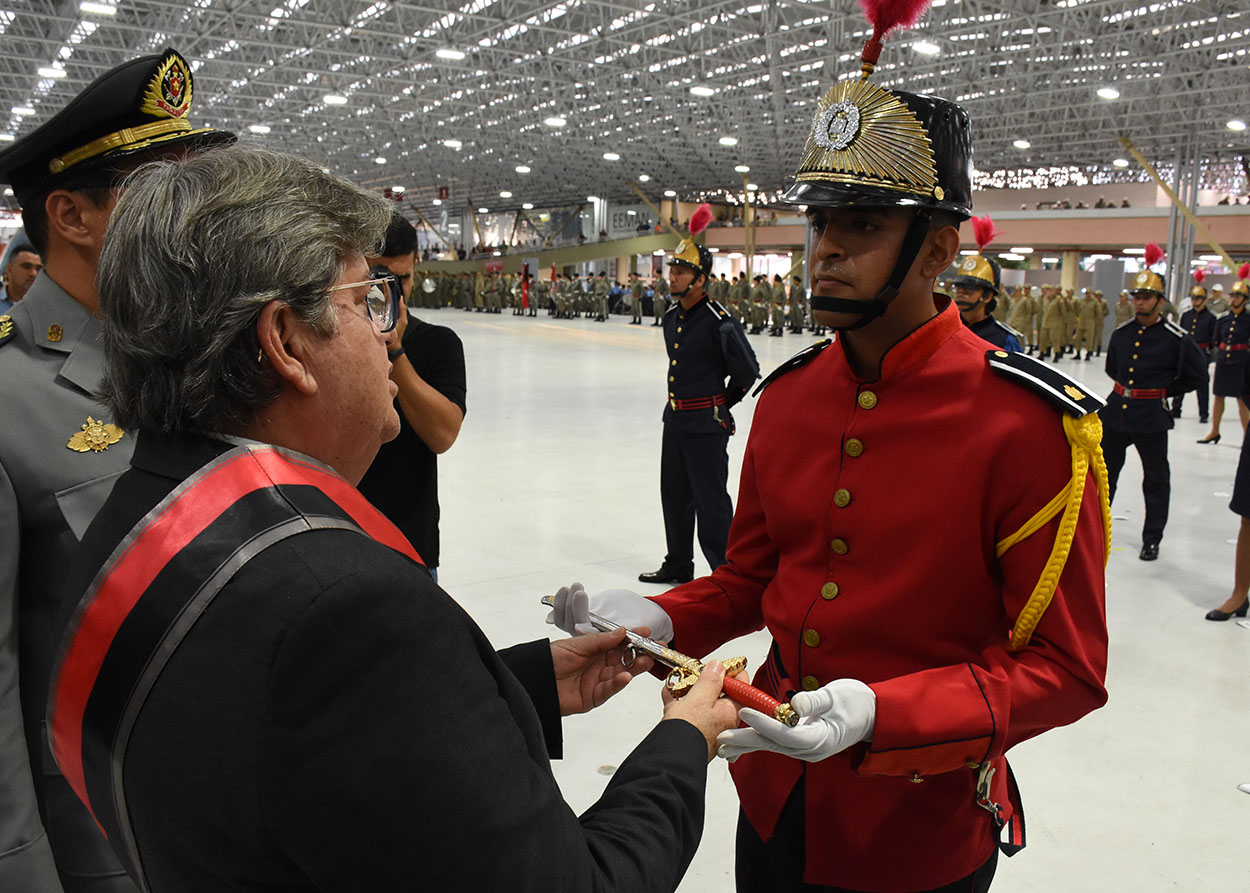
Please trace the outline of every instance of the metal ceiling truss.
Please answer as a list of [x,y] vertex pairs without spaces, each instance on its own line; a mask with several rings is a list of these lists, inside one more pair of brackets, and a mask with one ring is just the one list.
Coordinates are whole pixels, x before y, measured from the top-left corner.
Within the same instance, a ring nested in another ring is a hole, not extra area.
[[[795,168],[818,97],[836,78],[855,76],[867,26],[855,0],[658,0],[651,2],[496,0],[378,0],[102,0],[116,15],[83,13],[77,0],[10,0],[0,12],[0,139],[28,133],[102,72],[129,57],[173,45],[194,63],[197,120],[303,155],[370,187],[405,186],[405,199],[431,213],[440,186],[449,189],[448,205],[514,212],[526,201],[546,206],[581,203],[590,194],[633,203],[629,183],[645,173],[644,191],[676,190],[684,199],[742,193],[742,164],[765,202],[773,200]],[[1185,136],[1196,140],[1205,188],[1245,193],[1250,133],[1228,130],[1227,121],[1246,117],[1250,77],[1250,11],[1244,0],[937,0],[915,30],[890,38],[874,79],[883,85],[945,96],[966,105],[973,119],[980,181],[1045,185],[1053,168],[1092,182],[1140,181],[1140,170],[1112,168],[1121,132],[1166,169]],[[461,60],[439,58],[439,48],[465,52]],[[1095,92],[1109,85],[1121,94],[1109,102]],[[64,71],[60,78],[36,73],[47,65]],[[326,93],[346,97],[344,105],[326,105]],[[270,127],[264,138],[250,135],[251,124]],[[566,119],[563,128],[543,123],[549,116]],[[711,96],[691,95],[695,86],[712,88]]]

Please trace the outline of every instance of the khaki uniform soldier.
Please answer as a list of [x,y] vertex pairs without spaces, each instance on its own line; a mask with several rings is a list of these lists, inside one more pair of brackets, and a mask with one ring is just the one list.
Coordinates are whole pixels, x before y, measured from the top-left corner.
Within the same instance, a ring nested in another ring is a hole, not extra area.
[[1077,304],[1076,349],[1078,358],[1081,350],[1085,351],[1085,359],[1090,360],[1095,346],[1101,347],[1101,340],[1098,336],[1098,328],[1102,320],[1102,309],[1098,301],[1087,289],[1081,299]]
[[751,292],[751,321],[752,327],[749,334],[758,334],[762,332],[767,320],[767,306],[771,297],[771,291],[763,275],[755,276],[755,282]]
[[634,325],[641,325],[642,321],[642,302],[644,290],[644,285],[640,276],[636,273],[630,273],[630,289],[631,319],[629,324]]
[[1075,348],[1077,313],[1076,300],[1072,289],[1065,289],[1063,296],[1063,347],[1065,353],[1073,352]]
[[502,299],[503,280],[496,274],[490,274],[484,289],[484,305],[487,313],[501,313]]
[[592,288],[595,305],[596,321],[606,321],[609,315],[608,298],[610,288],[606,276],[606,272],[601,271],[598,276],[594,279]]
[[749,301],[747,297],[748,289],[745,282],[745,277],[741,275],[736,275],[729,289],[727,306],[730,311],[744,326],[749,318]]
[[1008,325],[1021,332],[1030,352],[1035,345],[1036,337],[1032,325],[1035,308],[1035,301],[1021,289],[1017,287],[1008,318]]
[[483,290],[485,282],[485,275],[481,273],[475,273],[473,276],[473,299],[475,312],[483,312],[484,308],[484,303]]
[[576,314],[585,314],[589,319],[591,311],[591,295],[587,290],[586,285],[578,274],[574,274],[570,281],[570,287],[572,291],[573,301]]
[[1115,316],[1114,321],[1115,327],[1118,327],[1134,317],[1134,312],[1131,304],[1128,298],[1128,291],[1121,291],[1119,300],[1115,307]]
[[1105,328],[1105,320],[1109,313],[1109,309],[1101,290],[1095,290],[1093,294],[1099,306],[1099,317],[1096,325],[1095,344],[1095,357],[1101,356],[1102,350],[1102,333]]
[[1047,297],[1044,289],[1038,286],[1033,286],[1030,290],[1030,296],[1032,300],[1033,310],[1032,318],[1026,333],[1030,340],[1030,351],[1037,350],[1040,356],[1041,322],[1044,312]]
[[1064,309],[1063,300],[1057,290],[1051,289],[1043,308],[1039,333],[1040,359],[1049,359],[1052,355],[1056,361],[1061,357],[1064,349]]
[[1207,309],[1213,314],[1218,317],[1223,315],[1229,311],[1230,307],[1228,299],[1224,295],[1223,288],[1219,283],[1212,286],[1210,297],[1207,303]]
[[669,296],[669,288],[667,280],[663,275],[653,278],[653,326],[662,326],[662,319],[667,309]]
[[533,281],[530,294],[530,303],[529,316],[534,317],[540,308],[547,306],[549,295],[549,286],[547,281],[538,275]]
[[569,303],[569,293],[567,279],[561,274],[555,274],[551,288],[551,297],[555,318],[571,318],[571,313]]
[[795,334],[802,334],[807,313],[806,296],[800,277],[794,275],[791,282],[789,292],[789,307],[791,331]]
[[784,284],[779,274],[775,274],[773,283],[770,288],[771,336],[783,336],[785,322],[785,305],[786,297]]

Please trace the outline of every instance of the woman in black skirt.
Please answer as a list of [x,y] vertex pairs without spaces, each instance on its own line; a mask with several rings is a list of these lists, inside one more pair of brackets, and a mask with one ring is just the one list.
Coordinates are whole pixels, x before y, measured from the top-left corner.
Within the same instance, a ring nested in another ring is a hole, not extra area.
[[[1244,277],[1233,287],[1229,296],[1230,312],[1217,320],[1215,335],[1216,353],[1213,389],[1214,398],[1211,417],[1212,429],[1199,443],[1218,443],[1220,436],[1220,426],[1225,397],[1241,398],[1243,374],[1250,358],[1250,314],[1245,313],[1247,294],[1246,281]],[[1250,409],[1240,398],[1237,402],[1243,434],[1250,416]]]
[[[1212,621],[1226,621],[1232,617],[1246,617],[1250,600],[1250,438],[1243,438],[1230,505],[1230,509],[1241,517],[1235,553],[1234,583],[1232,593],[1224,604],[1206,613],[1206,619]],[[1250,394],[1250,364],[1243,363],[1243,376],[1239,384],[1238,403],[1244,413]]]

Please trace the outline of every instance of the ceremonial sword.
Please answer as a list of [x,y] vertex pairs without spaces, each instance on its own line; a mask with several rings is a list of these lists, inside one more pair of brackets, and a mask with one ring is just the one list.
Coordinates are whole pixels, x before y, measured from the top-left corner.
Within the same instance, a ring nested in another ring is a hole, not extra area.
[[[621,660],[625,667],[631,667],[638,653],[645,654],[671,669],[664,684],[675,697],[681,697],[696,683],[705,664],[694,658],[669,648],[652,639],[625,629],[627,643],[624,647]],[[772,717],[788,726],[795,726],[800,717],[790,704],[781,702],[754,686],[732,677],[746,667],[746,657],[735,657],[723,661],[725,672],[722,690],[732,700]],[[612,631],[622,628],[621,625],[589,611],[587,620],[599,631]],[[554,596],[544,596],[540,602],[547,607],[554,607]]]

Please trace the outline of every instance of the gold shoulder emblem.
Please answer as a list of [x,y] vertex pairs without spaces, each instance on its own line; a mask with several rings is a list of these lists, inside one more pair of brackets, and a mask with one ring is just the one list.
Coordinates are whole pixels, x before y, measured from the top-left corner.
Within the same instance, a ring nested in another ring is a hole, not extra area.
[[0,316],[0,342],[8,338],[12,333],[14,327],[11,316],[6,313]]
[[116,443],[123,437],[124,431],[113,424],[100,422],[88,416],[87,423],[81,426],[81,430],[72,435],[67,444],[69,449],[79,452],[100,452],[108,449],[109,445]]
[[1073,399],[1079,401],[1085,399],[1086,395],[1077,388],[1069,384],[1064,386],[1064,391]]

